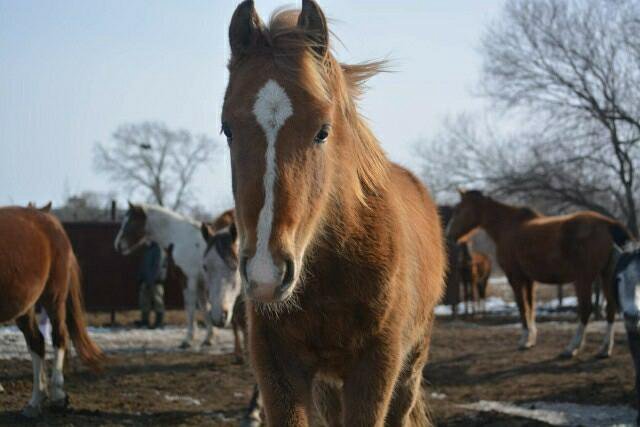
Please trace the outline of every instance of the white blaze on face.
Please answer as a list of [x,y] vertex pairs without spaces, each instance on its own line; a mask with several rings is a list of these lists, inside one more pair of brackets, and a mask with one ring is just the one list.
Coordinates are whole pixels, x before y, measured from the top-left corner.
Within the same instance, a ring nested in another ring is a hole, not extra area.
[[284,89],[273,80],[269,80],[259,92],[253,108],[253,112],[266,137],[265,168],[265,174],[263,179],[264,193],[264,204],[259,215],[257,230],[256,254],[249,262],[247,268],[248,278],[259,283],[274,283],[280,280],[280,272],[274,263],[269,248],[269,244],[272,228],[274,204],[274,188],[277,176],[276,165],[276,144],[278,133],[285,122],[293,113],[292,104]]

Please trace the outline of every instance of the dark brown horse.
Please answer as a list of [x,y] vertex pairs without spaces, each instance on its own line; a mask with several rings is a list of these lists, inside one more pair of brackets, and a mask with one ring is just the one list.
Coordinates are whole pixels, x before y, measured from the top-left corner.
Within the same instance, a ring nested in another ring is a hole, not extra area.
[[461,191],[461,202],[456,206],[454,216],[448,228],[448,234],[455,238],[460,238],[479,227],[484,229],[496,244],[498,261],[509,281],[519,308],[523,329],[523,334],[520,341],[520,348],[531,348],[536,342],[534,283],[538,282],[552,284],[574,282],[578,302],[579,324],[575,336],[563,354],[566,358],[575,355],[584,343],[585,331],[592,309],[591,302],[592,284],[599,276],[602,280],[603,292],[607,301],[607,329],[599,355],[606,358],[611,354],[613,343],[613,326],[616,310],[616,301],[612,294],[613,267],[612,254],[614,243],[622,247],[631,237],[629,232],[618,222],[594,212],[582,212],[561,216],[544,216],[528,208],[508,206],[484,195],[478,191]]
[[[94,370],[99,370],[102,360],[102,353],[87,334],[83,310],[79,267],[68,238],[60,222],[48,212],[50,205],[41,210],[33,208],[10,207],[0,208],[0,306],[0,323],[14,319],[24,336],[31,354],[34,374],[33,392],[30,401],[23,411],[26,416],[33,417],[40,414],[43,403],[48,396],[50,405],[54,408],[65,408],[69,402],[63,387],[63,364],[70,337],[80,358]],[[50,389],[47,386],[45,363],[45,341],[38,327],[35,314],[36,303],[41,304],[50,319],[52,327],[52,341],[55,350]]]
[[362,91],[362,83],[380,69],[380,64],[343,65],[329,52],[329,32],[324,14],[313,0],[304,0],[302,10],[276,13],[267,27],[259,19],[252,0],[246,0],[236,8],[229,30],[232,56],[229,65],[229,82],[223,107],[222,128],[229,142],[238,234],[240,242],[240,271],[248,301],[250,358],[264,399],[267,423],[272,426],[305,426],[319,418],[335,426],[427,425],[428,421],[421,389],[423,367],[427,359],[435,306],[442,293],[445,258],[442,233],[435,206],[424,186],[412,174],[387,160],[376,140],[357,111],[355,99]]

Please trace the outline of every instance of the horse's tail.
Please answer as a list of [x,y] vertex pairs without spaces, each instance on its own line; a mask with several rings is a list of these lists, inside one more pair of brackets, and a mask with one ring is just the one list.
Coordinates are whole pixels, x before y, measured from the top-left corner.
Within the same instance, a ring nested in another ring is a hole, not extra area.
[[87,333],[81,284],[81,272],[75,255],[71,251],[70,266],[70,280],[69,295],[67,299],[67,310],[66,321],[70,336],[76,350],[81,360],[95,372],[100,372],[102,369],[102,364],[104,360],[104,356],[101,350],[92,340]]
[[616,221],[612,221],[609,227],[609,231],[613,240],[614,240],[615,244],[622,248],[630,241],[634,239],[632,235],[628,229],[622,224]]

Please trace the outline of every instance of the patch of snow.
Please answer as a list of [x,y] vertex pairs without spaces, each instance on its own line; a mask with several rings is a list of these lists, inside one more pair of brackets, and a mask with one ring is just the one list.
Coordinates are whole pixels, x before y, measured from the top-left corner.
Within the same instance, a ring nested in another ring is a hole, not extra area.
[[477,403],[458,405],[465,409],[483,412],[497,412],[531,419],[557,426],[575,426],[594,427],[617,426],[628,426],[635,425],[636,411],[632,408],[625,406],[607,406],[587,405],[572,403],[540,402],[534,402],[517,405],[509,402],[489,401],[482,400]]
[[[518,310],[516,302],[508,302],[501,298],[496,296],[491,296],[485,299],[485,314],[518,315]],[[536,311],[538,315],[543,314],[549,314],[557,312],[559,308],[558,300],[555,299],[550,301],[542,303],[538,303],[536,307]],[[450,316],[452,312],[450,305],[438,305],[435,309],[435,314],[438,316]],[[577,298],[573,296],[564,297],[562,308],[577,307]],[[462,311],[464,307],[463,303],[458,303],[458,314]]]
[[184,403],[188,405],[201,406],[202,402],[198,399],[193,398],[188,396],[166,395],[164,396],[166,400],[170,402],[179,402]]
[[[107,353],[147,353],[178,352],[185,351],[178,348],[185,335],[185,328],[177,326],[170,326],[162,329],[151,330],[147,329],[88,327],[89,334],[99,347]],[[13,326],[0,327],[0,360],[17,359],[31,359],[23,336],[17,327]],[[213,354],[225,354],[233,352],[233,335],[229,329],[216,329],[213,345],[209,348],[199,347],[199,341],[194,341],[194,347],[188,351],[209,352]],[[47,337],[47,358],[51,358],[53,354],[50,337]]]
[[430,395],[431,398],[437,400],[442,400],[446,398],[447,397],[445,393],[432,392]]

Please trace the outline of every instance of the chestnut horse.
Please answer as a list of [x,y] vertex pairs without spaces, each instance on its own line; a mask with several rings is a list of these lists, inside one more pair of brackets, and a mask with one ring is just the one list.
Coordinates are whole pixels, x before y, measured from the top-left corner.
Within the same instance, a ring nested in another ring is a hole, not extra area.
[[229,29],[231,52],[228,84],[222,112],[222,128],[230,147],[233,190],[240,247],[240,271],[247,304],[250,355],[263,399],[268,426],[305,426],[315,421],[344,426],[425,425],[429,423],[421,388],[423,366],[427,359],[435,307],[442,294],[445,263],[442,231],[435,206],[426,189],[411,173],[387,160],[378,143],[357,111],[356,102],[364,81],[380,70],[382,63],[341,65],[329,51],[329,32],[323,12],[313,0],[303,0],[301,11],[279,11],[267,26],[262,23],[251,0],[245,0],[235,10]]
[[568,358],[576,355],[584,343],[586,327],[592,310],[591,299],[593,282],[600,276],[604,295],[607,301],[607,328],[599,356],[608,357],[612,353],[616,302],[612,294],[613,268],[612,252],[615,245],[622,246],[632,238],[624,226],[614,220],[594,212],[587,211],[561,216],[544,216],[528,208],[508,206],[484,195],[479,190],[461,191],[461,200],[448,227],[448,233],[454,238],[459,238],[479,227],[484,229],[496,244],[498,262],[505,273],[513,290],[520,313],[523,331],[519,344],[521,350],[535,345],[537,332],[535,324],[535,282],[554,284],[573,282],[578,300],[579,324],[574,337],[562,355]]
[[[59,220],[48,212],[50,204],[41,210],[30,207],[8,207],[0,208],[0,316],[0,323],[14,319],[24,336],[31,354],[34,378],[32,396],[23,413],[29,417],[38,416],[47,397],[52,408],[61,409],[68,405],[68,398],[64,390],[63,367],[65,354],[70,336],[80,358],[94,370],[99,371],[103,357],[102,353],[87,334],[83,308],[79,266],[68,238]],[[51,320],[54,352],[50,389],[48,391],[45,364],[45,341],[38,327],[35,312],[35,303],[40,303]]]

